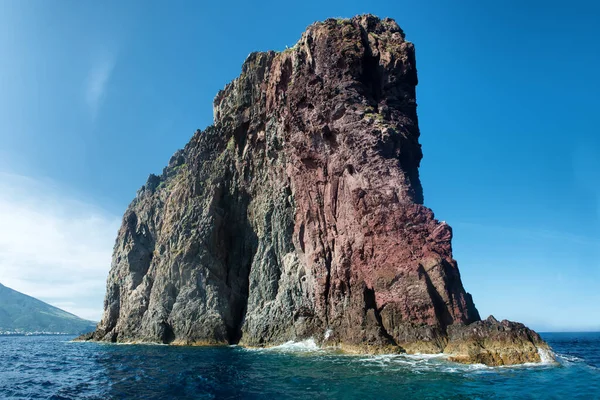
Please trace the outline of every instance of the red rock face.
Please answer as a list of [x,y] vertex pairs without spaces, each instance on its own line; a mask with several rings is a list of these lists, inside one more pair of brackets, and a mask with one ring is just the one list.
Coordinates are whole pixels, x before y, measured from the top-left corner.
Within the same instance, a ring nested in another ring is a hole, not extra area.
[[[311,25],[293,48],[281,53],[252,53],[242,67],[242,74],[217,95],[214,103],[215,125],[195,134],[185,148],[174,155],[160,177],[152,175],[127,210],[116,243],[108,281],[104,316],[92,339],[115,342],[142,341],[184,344],[237,343],[254,346],[276,345],[291,340],[314,339],[324,345],[337,345],[349,351],[373,352],[378,351],[438,352],[450,348],[459,352],[456,359],[495,363],[533,361],[541,339],[520,324],[482,322],[469,294],[464,290],[451,248],[452,228],[438,221],[424,204],[418,169],[422,157],[416,111],[415,89],[417,78],[414,49],[395,22],[367,15],[345,20],[329,20]],[[524,343],[523,347],[501,352],[509,343]]]
[[[414,49],[395,22],[367,16],[344,21],[330,20],[310,27],[294,48],[274,57],[260,86],[266,97],[264,114],[275,116],[284,133],[285,175],[290,184],[296,207],[293,232],[294,247],[313,280],[314,313],[320,329],[332,329],[340,341],[359,345],[365,342],[393,344],[433,339],[436,335],[444,335],[446,326],[455,323],[469,323],[480,319],[471,298],[463,289],[456,263],[452,258],[450,226],[435,220],[432,211],[422,205],[423,197],[417,170],[422,157],[416,111],[415,88],[417,81]],[[259,124],[251,119],[263,112],[247,108],[238,111],[238,120],[250,119],[250,126]],[[220,101],[228,96],[226,92],[216,99],[216,110],[222,109]],[[218,125],[221,112],[216,111]]]

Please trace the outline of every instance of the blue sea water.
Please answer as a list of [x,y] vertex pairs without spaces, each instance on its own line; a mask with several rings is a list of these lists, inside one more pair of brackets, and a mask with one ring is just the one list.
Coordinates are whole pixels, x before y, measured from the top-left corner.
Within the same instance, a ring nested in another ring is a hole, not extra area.
[[115,345],[70,342],[71,337],[59,336],[0,337],[0,399],[7,399],[261,399],[324,399],[328,398],[359,399],[600,399],[600,333],[550,333],[542,335],[555,350],[559,364],[493,368],[477,365],[468,366],[451,363],[439,357],[391,355],[377,356],[350,356],[317,349],[309,342],[290,344],[267,350],[250,350],[237,347],[177,347],[154,345]]

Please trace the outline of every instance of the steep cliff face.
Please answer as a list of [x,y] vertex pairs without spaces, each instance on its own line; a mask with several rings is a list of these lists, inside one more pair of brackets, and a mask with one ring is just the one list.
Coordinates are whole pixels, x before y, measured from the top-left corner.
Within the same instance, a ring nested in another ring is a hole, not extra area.
[[[272,345],[311,337],[325,345],[338,345],[349,351],[379,351],[440,352],[448,348],[448,338],[455,335],[454,349],[459,353],[470,352],[474,331],[468,326],[481,319],[469,294],[464,290],[451,248],[452,229],[446,224],[438,222],[424,205],[418,169],[422,157],[416,111],[415,90],[417,79],[414,48],[394,21],[366,15],[346,20],[330,20],[310,26],[295,46],[283,52],[252,53],[244,63],[241,75],[217,95],[214,104],[215,126],[196,132],[190,142],[173,156],[161,176],[151,175],[126,212],[117,239],[107,286],[104,314],[93,339],[117,342],[144,341],[184,344],[238,343],[253,346]],[[524,338],[535,350],[542,339],[492,321],[487,324]]]

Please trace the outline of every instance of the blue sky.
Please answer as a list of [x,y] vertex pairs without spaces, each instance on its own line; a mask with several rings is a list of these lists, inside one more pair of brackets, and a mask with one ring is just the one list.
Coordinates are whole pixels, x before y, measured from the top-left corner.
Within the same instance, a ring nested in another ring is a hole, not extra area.
[[331,17],[347,17],[367,12],[396,19],[416,47],[419,78],[417,97],[424,155],[421,172],[426,204],[455,229],[454,248],[464,282],[482,315],[520,320],[539,330],[600,330],[600,134],[597,121],[600,87],[600,44],[597,25],[600,9],[596,2],[516,1],[492,2],[471,0],[459,2],[360,1],[244,2],[70,1],[48,2],[40,1],[0,1],[0,219],[4,223],[0,239],[0,282],[91,319],[99,319],[112,247],[122,213],[150,172],[159,173],[173,152],[184,145],[196,129],[212,124],[212,100],[218,90],[239,74],[241,64],[250,51],[286,48],[294,44],[308,24]]

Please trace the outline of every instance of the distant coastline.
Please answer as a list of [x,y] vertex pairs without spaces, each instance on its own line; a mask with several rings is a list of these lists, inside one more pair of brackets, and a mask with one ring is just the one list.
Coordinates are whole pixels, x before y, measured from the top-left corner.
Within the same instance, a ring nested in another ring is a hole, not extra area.
[[86,320],[35,298],[0,284],[0,336],[32,336],[77,335],[94,330],[97,322]]
[[60,332],[26,332],[6,331],[0,331],[0,336],[62,336],[74,336],[74,334],[72,333]]

